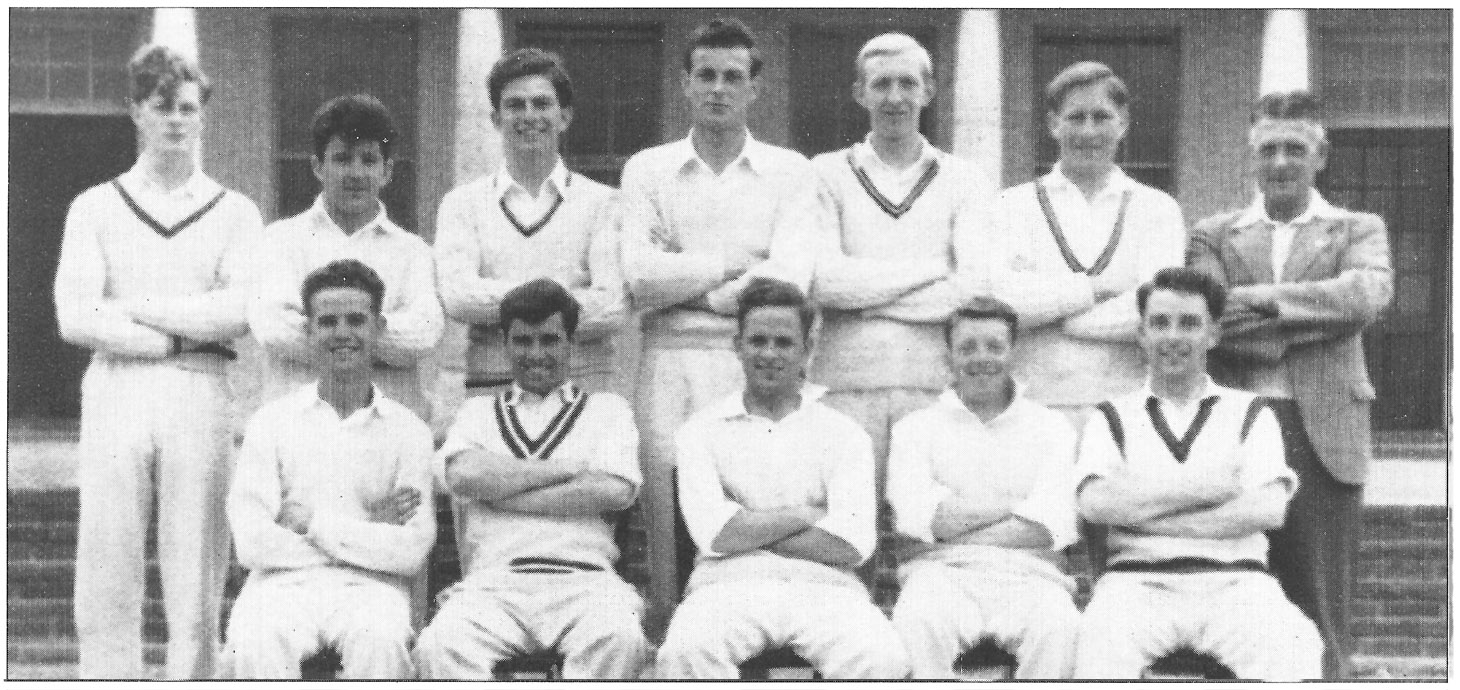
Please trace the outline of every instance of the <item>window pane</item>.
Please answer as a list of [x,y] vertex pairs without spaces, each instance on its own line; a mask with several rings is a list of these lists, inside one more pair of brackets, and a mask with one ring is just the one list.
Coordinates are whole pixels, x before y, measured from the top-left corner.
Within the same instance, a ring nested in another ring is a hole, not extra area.
[[64,64],[77,64],[84,65],[90,62],[90,39],[87,31],[75,29],[54,29],[49,32],[50,38],[48,57],[53,63]]
[[89,69],[85,66],[53,65],[49,72],[50,97],[54,99],[85,99],[89,97]]
[[9,74],[9,94],[11,99],[42,99],[46,97],[46,80],[44,67],[39,65],[19,64],[12,62]]
[[9,31],[11,63],[12,67],[18,62],[30,64],[45,62],[45,37],[43,32],[38,29],[20,27],[12,23]]

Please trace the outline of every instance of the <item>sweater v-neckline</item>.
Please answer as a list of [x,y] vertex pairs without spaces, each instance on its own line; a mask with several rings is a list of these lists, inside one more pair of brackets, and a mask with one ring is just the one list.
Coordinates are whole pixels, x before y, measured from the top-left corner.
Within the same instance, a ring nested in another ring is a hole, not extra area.
[[853,152],[848,150],[848,164],[861,187],[883,212],[895,219],[899,219],[908,212],[931,184],[939,172],[939,164],[936,158],[933,158],[925,171],[901,203],[894,203],[877,189],[864,169],[856,164]]

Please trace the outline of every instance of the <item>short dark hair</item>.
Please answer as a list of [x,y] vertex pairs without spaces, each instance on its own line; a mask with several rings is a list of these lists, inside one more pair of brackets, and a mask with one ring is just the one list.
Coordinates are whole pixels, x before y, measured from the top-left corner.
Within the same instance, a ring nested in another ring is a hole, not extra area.
[[749,76],[753,78],[758,76],[763,66],[763,62],[750,29],[740,20],[732,18],[716,18],[698,27],[683,54],[684,71],[689,72],[693,66],[693,53],[698,48],[745,48],[749,52],[751,63]]
[[1307,91],[1298,90],[1289,92],[1275,92],[1262,95],[1256,103],[1252,117],[1253,122],[1262,119],[1286,119],[1319,121],[1320,104],[1317,98]]
[[1048,113],[1056,113],[1060,111],[1069,93],[1078,88],[1097,83],[1103,83],[1112,102],[1121,109],[1127,109],[1130,98],[1126,84],[1106,64],[1090,61],[1082,61],[1071,65],[1063,70],[1048,83],[1044,91],[1045,106]]
[[501,328],[505,338],[513,320],[532,325],[543,323],[554,314],[561,314],[565,331],[570,339],[574,336],[578,324],[581,308],[580,303],[560,284],[548,278],[538,278],[522,284],[508,291],[504,296],[499,307]]
[[315,113],[311,129],[315,159],[322,161],[330,141],[338,136],[347,144],[363,141],[374,141],[379,142],[383,158],[390,159],[393,144],[398,140],[399,134],[393,123],[390,112],[383,103],[374,97],[366,94],[356,94],[333,98],[322,105]]
[[1018,318],[1017,313],[1012,306],[1001,300],[988,296],[980,296],[972,299],[964,306],[956,311],[944,324],[945,338],[945,343],[951,347],[952,343],[951,338],[954,327],[959,320],[986,319],[1000,319],[1007,323],[1011,344],[1017,341],[1018,329]]
[[515,50],[503,57],[494,64],[488,75],[488,89],[493,111],[499,109],[502,92],[511,81],[524,77],[538,75],[545,77],[550,81],[555,91],[559,107],[568,108],[572,107],[573,91],[571,81],[564,67],[562,58],[557,53],[536,48],[523,48]]
[[1136,295],[1138,310],[1141,317],[1145,317],[1148,301],[1151,293],[1158,289],[1187,294],[1197,295],[1203,297],[1212,320],[1220,319],[1224,310],[1226,299],[1226,289],[1222,283],[1206,272],[1184,267],[1168,267],[1158,271],[1151,280],[1139,286]]
[[177,90],[182,83],[191,82],[198,84],[200,102],[206,105],[211,96],[212,90],[211,82],[195,61],[167,46],[155,44],[149,44],[139,49],[129,61],[127,70],[130,87],[129,98],[132,104],[140,105],[156,93],[169,102],[176,97]]
[[376,271],[367,265],[355,259],[339,259],[311,272],[304,280],[301,287],[301,297],[306,316],[313,316],[312,297],[320,291],[333,288],[350,288],[362,290],[370,296],[373,312],[379,316],[381,312],[385,287],[384,283]]
[[815,316],[814,311],[804,293],[793,284],[779,280],[767,278],[754,278],[740,293],[737,300],[737,333],[743,333],[747,316],[754,309],[768,307],[790,307],[795,309],[802,325],[803,337],[809,335]]

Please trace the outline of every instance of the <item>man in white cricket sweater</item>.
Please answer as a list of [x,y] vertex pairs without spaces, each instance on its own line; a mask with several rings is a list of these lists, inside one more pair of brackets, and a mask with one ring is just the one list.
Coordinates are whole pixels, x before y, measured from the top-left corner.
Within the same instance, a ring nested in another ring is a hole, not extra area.
[[339,653],[342,679],[402,679],[415,675],[408,649],[413,633],[410,612],[410,583],[423,566],[436,534],[431,499],[431,435],[423,420],[373,384],[375,352],[387,329],[381,310],[386,289],[377,273],[357,260],[334,261],[306,276],[300,289],[308,337],[315,354],[317,378],[264,405],[250,421],[228,499],[228,514],[241,564],[251,571],[231,611],[222,677],[237,679],[298,679],[302,660],[329,646]]
[[1183,264],[1186,233],[1181,210],[1171,196],[1128,177],[1115,161],[1129,124],[1129,94],[1123,81],[1102,63],[1080,62],[1065,69],[1044,88],[1048,126],[1061,154],[1052,171],[1039,179],[1002,191],[977,241],[984,266],[979,273],[989,281],[991,293],[1016,308],[1025,327],[1013,374],[1027,385],[1029,398],[1065,412],[1078,427],[1094,405],[1110,396],[1139,388],[1144,371],[1135,342],[1136,324],[1135,289],[1162,267]]
[[748,29],[738,21],[716,19],[698,28],[684,53],[682,84],[695,123],[687,138],[639,152],[628,161],[623,172],[624,216],[621,252],[635,311],[642,313],[643,352],[636,402],[645,440],[642,453],[646,477],[644,504],[650,571],[650,634],[660,632],[677,595],[672,477],[673,459],[672,435],[690,414],[712,401],[731,393],[743,383],[741,370],[728,345],[735,330],[736,298],[753,277],[771,277],[807,290],[813,273],[819,222],[814,170],[801,154],[754,140],[746,127],[748,108],[758,95],[761,58]]
[[[825,234],[816,272],[813,298],[825,308],[821,346],[812,365],[811,379],[830,388],[824,402],[856,419],[874,440],[879,500],[884,495],[888,433],[901,416],[930,404],[949,381],[944,355],[943,324],[974,292],[972,244],[983,195],[992,191],[984,177],[970,164],[935,148],[919,132],[920,115],[935,94],[931,59],[926,50],[907,34],[889,33],[869,40],[858,53],[855,100],[868,111],[872,128],[864,141],[843,150],[820,154],[813,162],[823,182],[824,213],[835,222]],[[877,557],[880,571],[894,568],[886,543]],[[885,537],[891,534],[885,510],[880,521]]]
[[892,617],[919,678],[953,678],[955,659],[986,637],[1016,655],[1016,679],[1055,679],[1072,677],[1079,614],[1072,600],[1074,581],[1062,572],[1066,561],[1060,551],[1078,538],[1072,475],[1077,432],[1061,414],[1028,399],[1007,370],[1015,349],[1018,318],[1010,306],[991,298],[979,297],[948,320],[946,357],[955,380],[934,404],[908,415],[893,427],[888,473],[888,495],[899,533],[917,540],[899,552],[901,589]]
[[228,528],[223,511],[233,434],[225,376],[235,355],[228,342],[248,332],[244,312],[249,290],[246,283],[262,229],[260,214],[251,200],[222,187],[198,168],[198,146],[211,84],[195,63],[164,46],[145,46],[128,64],[130,115],[137,128],[140,154],[133,169],[78,196],[68,211],[54,291],[57,321],[62,339],[94,351],[83,383],[80,429],[80,502],[74,606],[80,649],[79,678],[145,678],[142,637],[146,534],[155,513],[164,607],[169,631],[166,678],[207,678],[213,674],[219,616],[229,557]]
[[630,385],[620,371],[624,357],[616,356],[615,337],[626,324],[627,301],[619,268],[617,193],[611,188],[567,169],[559,152],[573,115],[573,87],[558,55],[531,48],[515,50],[495,63],[486,81],[493,108],[490,121],[502,136],[504,159],[501,169],[452,190],[443,198],[438,213],[434,245],[441,299],[452,323],[439,351],[442,370],[436,382],[433,428],[442,435],[466,395],[494,395],[511,384],[512,374],[500,333],[499,307],[506,292],[535,278],[549,278],[567,287],[584,309],[575,338],[575,356],[569,376],[586,390],[625,393],[617,388]]
[[1089,522],[1109,526],[1109,564],[1081,618],[1074,677],[1093,679],[1136,679],[1155,659],[1183,647],[1213,656],[1238,678],[1289,681],[1320,678],[1323,644],[1315,625],[1287,597],[1268,569],[1268,541],[1263,531],[1280,528],[1299,479],[1286,464],[1278,423],[1267,402],[1253,394],[1217,385],[1206,373],[1208,354],[1219,343],[1226,292],[1212,276],[1187,268],[1164,268],[1138,289],[1139,341],[1148,361],[1146,387],[1101,403],[1082,433],[1076,474],[1078,511]]
[[507,292],[500,301],[500,335],[514,377],[510,388],[497,395],[468,398],[437,455],[436,476],[455,498],[462,580],[440,594],[441,608],[419,639],[415,652],[423,677],[435,679],[492,679],[495,665],[518,655],[549,651],[562,656],[564,679],[636,679],[647,660],[648,648],[641,623],[643,604],[635,589],[613,571],[619,552],[614,540],[614,515],[631,505],[642,479],[637,456],[637,434],[628,402],[614,393],[589,393],[568,379],[582,307],[563,285],[537,278]]
[[695,414],[677,433],[679,506],[699,552],[683,603],[677,608],[658,656],[658,679],[738,678],[738,666],[766,649],[791,648],[828,679],[901,679],[908,675],[907,657],[892,625],[872,603],[852,568],[868,558],[876,544],[871,443],[855,421],[818,401],[825,388],[803,381],[811,346],[812,309],[799,289],[781,281],[757,279],[738,297],[738,328],[733,340],[746,385]]
[[436,290],[432,255],[426,242],[392,222],[378,195],[393,175],[393,155],[400,138],[384,105],[369,95],[350,95],[329,100],[316,112],[311,130],[314,148],[312,170],[324,189],[312,207],[298,215],[272,223],[264,232],[270,252],[259,279],[259,295],[249,307],[249,323],[266,357],[261,403],[272,400],[313,379],[312,351],[305,328],[306,320],[297,285],[312,271],[338,258],[353,258],[364,263],[381,275],[386,287],[383,309],[386,329],[376,350],[376,383],[386,395],[406,406],[425,421],[431,415],[420,370],[420,361],[431,353],[441,336],[444,318]]

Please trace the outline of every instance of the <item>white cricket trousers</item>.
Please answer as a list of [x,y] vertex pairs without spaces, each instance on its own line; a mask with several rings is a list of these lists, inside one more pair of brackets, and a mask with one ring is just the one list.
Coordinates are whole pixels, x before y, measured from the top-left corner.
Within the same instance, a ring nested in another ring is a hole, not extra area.
[[145,591],[145,545],[147,529],[155,511],[157,522],[157,551],[168,632],[165,677],[169,679],[209,678],[214,674],[221,600],[228,568],[230,539],[224,508],[231,471],[232,434],[224,369],[208,372],[184,370],[168,363],[95,356],[83,379],[79,458],[80,507],[74,603],[80,650],[79,678],[86,679],[145,678],[141,632]]
[[942,563],[926,562],[904,566],[908,572],[892,616],[893,624],[901,636],[911,661],[915,679],[953,679],[953,666],[958,656],[987,636],[1018,659],[1016,679],[1063,679],[1072,677],[1080,615],[1072,600],[1070,589],[1054,579],[1028,571],[1010,571],[953,567]]
[[444,603],[419,639],[414,653],[423,678],[490,680],[496,663],[522,655],[555,649],[564,658],[563,677],[568,680],[587,679],[610,680],[637,679],[647,662],[648,646],[642,627],[643,603],[636,590],[612,572],[522,573],[503,571],[499,573],[482,573],[443,592]]
[[1182,646],[1212,655],[1241,679],[1291,682],[1321,678],[1323,645],[1316,627],[1284,594],[1275,578],[1264,572],[1215,572],[1180,574],[1107,572],[1096,583],[1091,600],[1082,616],[1077,649],[1075,677],[1083,679],[1137,679],[1152,662]]
[[389,576],[374,576],[343,567],[321,567],[295,571],[252,572],[234,605],[229,622],[222,677],[237,679],[299,679],[301,662],[326,647],[333,647],[341,659],[340,679],[407,679],[415,676],[409,650],[415,632],[411,626],[409,592],[402,583],[391,582]]
[[674,613],[663,647],[659,649],[655,676],[659,679],[738,679],[740,664],[764,651],[788,646],[828,679],[905,679],[909,672],[907,657],[896,631],[860,586],[766,580],[711,584],[694,588]]

